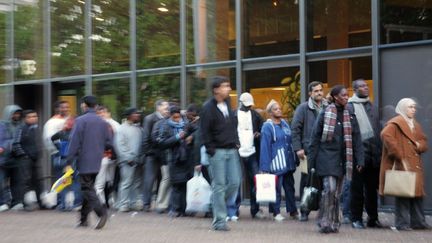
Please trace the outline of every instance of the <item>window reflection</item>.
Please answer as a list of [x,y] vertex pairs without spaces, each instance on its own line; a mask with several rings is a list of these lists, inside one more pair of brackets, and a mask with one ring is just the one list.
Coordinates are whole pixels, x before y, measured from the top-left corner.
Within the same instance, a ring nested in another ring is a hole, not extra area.
[[15,72],[15,80],[26,80],[40,78],[43,76],[43,71],[44,65],[43,60],[43,36],[42,1],[34,0],[32,1],[16,1],[14,7],[15,7],[14,18],[14,36],[15,56],[17,59],[12,61]]
[[231,100],[231,105],[233,108],[237,106],[236,81],[234,68],[225,68],[223,69],[196,69],[192,71],[188,72],[187,79],[187,104],[194,103],[198,105],[202,105],[207,99],[213,95],[211,85],[212,80],[211,78],[215,76],[224,76],[229,78],[232,90],[230,94]]
[[245,27],[244,34],[245,38],[244,55],[246,57],[255,57],[275,55],[290,54],[299,52],[299,16],[298,1],[274,1],[248,0],[245,3],[244,25]]
[[235,59],[235,0],[229,0],[207,1],[203,0],[187,0],[187,63],[202,63],[229,60]]
[[334,85],[340,84],[344,85],[348,90],[351,97],[353,92],[352,87],[352,81],[361,78],[365,79],[368,84],[370,92],[370,97],[372,100],[374,96],[373,92],[372,69],[372,64],[371,57],[363,57],[359,58],[343,59],[325,61],[313,62],[309,63],[309,81],[318,81],[323,82],[324,94],[327,94]]
[[93,42],[93,73],[103,73],[129,70],[129,6],[128,1],[108,0],[93,0],[91,13],[92,21],[92,33],[91,38]]
[[84,20],[84,11],[85,7],[83,1],[57,0],[55,1],[51,1],[51,59],[52,68],[51,69],[53,77],[83,74],[84,72],[85,57]]
[[141,0],[137,2],[137,57],[137,68],[149,68],[180,65],[180,25],[179,0],[167,0],[162,2],[154,0],[146,1]]
[[[12,67],[8,61],[7,62],[6,54],[7,52],[6,47],[7,49],[6,41],[1,41],[0,44],[0,84],[5,83],[7,82],[6,77],[6,71],[11,69]],[[5,11],[0,10],[0,40],[6,40],[6,22],[7,12]]]
[[282,106],[283,114],[286,119],[291,120],[296,107],[300,102],[300,74],[299,67],[290,67],[288,68],[277,68],[273,69],[249,71],[245,72],[245,90],[249,92],[253,95],[255,103],[255,108],[259,110],[263,116],[267,116],[265,109],[269,101],[273,99],[279,102]]
[[137,80],[137,105],[140,110],[145,114],[149,114],[154,112],[154,106],[155,102],[159,99],[164,99],[168,101],[173,102],[180,103],[180,73],[174,73],[172,74],[168,74],[148,76],[138,77]]
[[103,105],[108,107],[111,110],[112,118],[120,122],[122,117],[122,114],[130,105],[129,79],[112,79],[114,80],[93,81],[93,94],[98,98],[98,102]]
[[308,40],[307,47],[308,51],[319,51],[371,45],[371,0],[351,0],[347,1],[329,0],[314,0],[312,1],[306,1],[307,5],[307,36]]
[[410,1],[390,0],[382,0],[381,11],[381,34],[381,43],[385,44],[390,43],[403,42],[421,40],[432,39],[432,1],[428,0],[414,0]]

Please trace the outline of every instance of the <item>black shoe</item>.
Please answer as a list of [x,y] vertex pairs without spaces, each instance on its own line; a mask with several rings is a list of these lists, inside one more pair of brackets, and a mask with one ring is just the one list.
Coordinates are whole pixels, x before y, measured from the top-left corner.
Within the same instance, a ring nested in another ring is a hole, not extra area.
[[212,228],[216,231],[230,231],[230,229],[225,223],[224,225],[216,227],[214,227]]
[[407,226],[400,226],[396,227],[397,230],[402,231],[412,231],[413,229],[411,227]]
[[144,205],[143,210],[145,212],[150,212],[151,210],[151,209],[150,205]]
[[372,228],[384,228],[384,227],[380,222],[379,220],[369,220],[367,223],[367,227]]
[[355,221],[353,222],[352,223],[352,228],[359,229],[365,229],[365,227],[362,221]]
[[100,216],[94,229],[100,229],[104,227],[106,223],[108,218],[108,214],[105,212],[104,214]]
[[321,228],[320,228],[319,232],[322,233],[326,234],[331,233],[334,231],[329,227],[323,227]]
[[304,222],[307,221],[308,221],[308,215],[304,213],[301,213],[299,220],[300,221]]
[[419,230],[431,230],[432,228],[432,226],[431,226],[426,223],[424,223],[420,225],[413,226],[412,229]]
[[83,228],[88,227],[88,222],[86,221],[81,221],[74,227],[77,228]]

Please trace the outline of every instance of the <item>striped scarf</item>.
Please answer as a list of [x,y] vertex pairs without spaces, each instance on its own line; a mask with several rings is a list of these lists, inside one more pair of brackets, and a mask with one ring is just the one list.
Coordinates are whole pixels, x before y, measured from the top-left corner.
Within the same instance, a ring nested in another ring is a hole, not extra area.
[[[343,116],[343,122],[344,140],[346,148],[346,176],[348,180],[352,179],[353,160],[352,137],[352,129],[350,120],[350,116],[348,110],[344,107]],[[337,120],[337,109],[334,103],[328,106],[325,110],[324,119],[324,126],[322,135],[321,142],[330,142],[333,138],[335,127]]]

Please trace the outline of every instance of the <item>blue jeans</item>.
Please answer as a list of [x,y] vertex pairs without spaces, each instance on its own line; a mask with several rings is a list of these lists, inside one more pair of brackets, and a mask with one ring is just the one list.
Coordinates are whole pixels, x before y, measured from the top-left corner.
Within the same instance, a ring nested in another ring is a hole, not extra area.
[[212,226],[216,228],[224,226],[226,223],[227,211],[227,207],[226,203],[227,199],[235,198],[241,182],[241,168],[237,149],[216,149],[215,154],[209,158],[209,170],[212,181],[211,185],[212,187],[213,219]]
[[351,203],[350,205],[351,199],[351,181],[344,179],[343,183],[342,192],[341,198],[342,208],[343,217],[347,217],[351,219]]
[[227,205],[227,216],[232,217],[237,215],[239,209],[239,205],[237,203],[237,199],[239,195],[239,189],[238,191],[229,198],[228,198],[226,203]]
[[286,209],[287,213],[293,213],[297,212],[297,210],[295,202],[295,196],[294,179],[293,175],[294,171],[291,171],[286,173],[282,175],[278,175],[277,177],[276,192],[276,202],[274,203],[270,203],[269,206],[269,211],[275,216],[280,213],[281,195],[281,190],[283,187],[285,194]]

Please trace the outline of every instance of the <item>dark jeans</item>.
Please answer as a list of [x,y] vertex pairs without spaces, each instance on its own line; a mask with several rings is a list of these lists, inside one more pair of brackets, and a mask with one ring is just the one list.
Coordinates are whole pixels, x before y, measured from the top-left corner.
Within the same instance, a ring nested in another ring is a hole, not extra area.
[[155,181],[160,171],[161,164],[157,157],[153,155],[148,155],[145,159],[145,160],[142,183],[143,197],[143,201],[144,205],[149,206],[151,205],[151,202],[153,194],[153,189]]
[[410,227],[414,228],[421,227],[427,225],[425,219],[423,207],[423,198],[419,197],[413,198],[409,198],[395,197],[395,223],[396,227]]
[[186,182],[182,183],[177,183],[171,184],[172,188],[171,195],[171,202],[170,202],[172,210],[178,213],[185,213],[186,205]]
[[243,162],[246,174],[246,179],[248,180],[250,197],[250,212],[252,216],[256,216],[254,215],[260,210],[260,206],[256,201],[256,189],[254,180],[254,176],[258,173],[259,169],[259,166],[257,157],[256,153],[246,158],[241,157],[241,161]]
[[347,217],[347,218],[351,219],[351,181],[346,179],[343,179],[342,192],[340,196],[340,202],[342,206],[342,209],[343,217]]
[[94,210],[97,216],[100,217],[107,213],[106,208],[100,201],[97,195],[94,186],[95,180],[97,174],[80,174],[79,180],[81,185],[81,189],[83,198],[80,222],[86,222],[88,217],[89,213]]
[[[23,177],[24,179],[23,166],[20,160],[15,160],[13,165],[4,166],[0,167],[0,192],[2,195],[3,199],[8,198],[7,191],[8,185],[7,181],[9,180],[9,185],[11,196],[11,201],[10,206],[12,207],[19,203],[23,203],[24,189],[24,182]],[[3,203],[8,203],[7,201]]]
[[274,203],[270,203],[269,206],[269,211],[275,216],[280,213],[281,195],[281,190],[283,187],[285,195],[286,209],[287,213],[293,213],[297,212],[297,210],[295,202],[295,193],[293,171],[286,173],[282,175],[277,176],[276,193],[276,202]]
[[25,159],[21,162],[23,162],[23,174],[24,188],[23,190],[24,194],[32,190],[36,192],[37,201],[40,207],[43,207],[42,203],[40,199],[40,195],[44,190],[43,191],[42,178],[41,169],[42,169],[38,162],[39,161],[34,161],[30,159]]
[[362,221],[363,208],[365,208],[368,215],[368,220],[373,221],[378,220],[378,213],[377,209],[378,199],[377,191],[379,182],[379,168],[367,167],[360,173],[354,168],[351,184],[351,221]]

